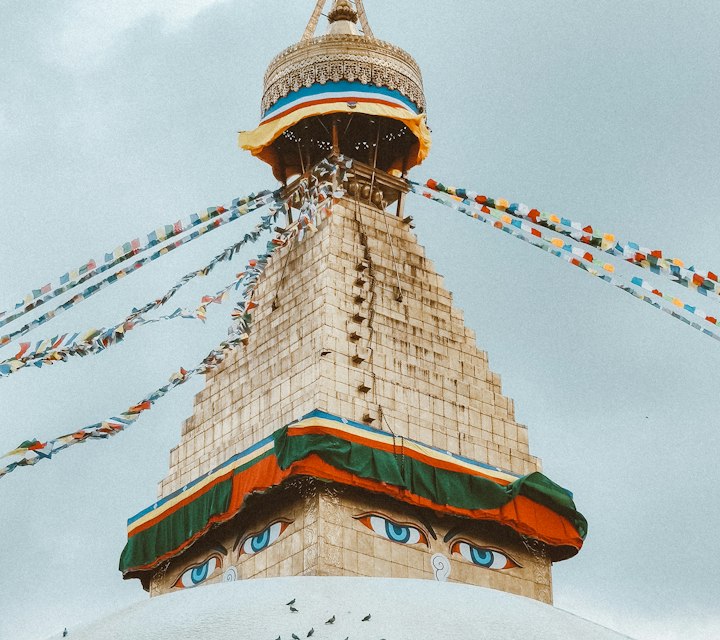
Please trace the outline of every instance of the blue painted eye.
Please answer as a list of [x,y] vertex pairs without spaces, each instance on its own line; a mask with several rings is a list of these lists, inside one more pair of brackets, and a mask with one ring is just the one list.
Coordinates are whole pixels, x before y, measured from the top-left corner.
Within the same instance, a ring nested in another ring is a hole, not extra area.
[[404,544],[415,544],[422,543],[427,545],[428,541],[426,535],[419,529],[413,526],[401,524],[379,515],[372,514],[356,518],[379,536],[383,537],[393,542]]
[[489,548],[475,546],[463,541],[457,541],[451,547],[451,552],[460,555],[466,560],[477,566],[493,570],[502,570],[520,566],[503,553]]
[[188,569],[182,574],[173,587],[184,589],[194,587],[204,582],[212,576],[221,565],[221,559],[217,556],[213,556],[203,563]]
[[242,542],[240,554],[245,554],[252,555],[260,552],[272,545],[276,541],[289,525],[291,523],[285,522],[276,522],[268,527],[260,533],[248,537]]

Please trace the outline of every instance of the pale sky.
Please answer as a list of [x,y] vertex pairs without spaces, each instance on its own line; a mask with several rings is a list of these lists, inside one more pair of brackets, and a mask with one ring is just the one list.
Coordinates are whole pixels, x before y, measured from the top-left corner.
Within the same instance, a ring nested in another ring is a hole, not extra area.
[[[549,478],[571,489],[591,528],[584,551],[554,568],[555,605],[643,640],[702,640],[720,635],[719,560],[715,540],[720,518],[715,488],[719,484],[720,344],[542,252],[430,202],[410,201],[419,237],[498,372]],[[424,73],[434,148],[427,163],[412,173],[559,213],[710,269],[720,269],[720,159],[720,5],[714,0],[449,2],[365,0],[375,35],[400,45],[416,57]],[[276,186],[268,168],[236,147],[236,132],[257,124],[264,69],[278,51],[299,39],[314,3],[273,0],[55,0],[3,0],[0,17],[0,311],[11,306],[27,291],[154,228],[247,193]],[[200,379],[169,396],[127,432],[110,441],[88,443],[0,480],[0,639],[35,640],[147,597],[137,582],[123,582],[117,568],[128,518],[152,502]],[[145,327],[108,353],[40,370],[28,369],[0,381],[0,451],[5,452],[27,438],[49,439],[120,412],[160,385],[180,366],[191,367],[223,338],[232,306],[216,307],[205,326],[185,320]],[[112,324],[207,261],[255,223],[250,216],[175,252],[30,334],[36,339]],[[233,279],[234,263],[188,287],[174,306],[189,305]]]

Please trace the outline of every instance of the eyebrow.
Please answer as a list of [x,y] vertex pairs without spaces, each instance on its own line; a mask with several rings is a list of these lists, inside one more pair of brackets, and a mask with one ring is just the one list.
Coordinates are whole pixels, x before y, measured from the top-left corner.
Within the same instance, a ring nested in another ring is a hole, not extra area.
[[460,532],[464,529],[460,525],[449,530],[447,534],[445,536],[443,540],[443,542],[447,543],[448,542],[453,538]]
[[211,548],[211,550],[217,551],[223,554],[223,555],[227,555],[228,553],[227,549],[222,545],[219,543],[215,543]]
[[432,526],[425,518],[421,516],[417,516],[417,517],[421,524],[423,524],[431,535],[433,539],[437,540],[437,535]]

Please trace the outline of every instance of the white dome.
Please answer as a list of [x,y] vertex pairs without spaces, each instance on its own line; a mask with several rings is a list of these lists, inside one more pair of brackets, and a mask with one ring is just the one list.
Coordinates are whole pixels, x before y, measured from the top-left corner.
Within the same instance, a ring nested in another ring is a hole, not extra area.
[[[78,629],[71,629],[67,640],[195,640],[231,638],[235,640],[291,640],[293,633],[303,640],[312,628],[312,640],[416,640],[421,638],[491,640],[617,640],[627,637],[568,613],[536,601],[494,590],[459,584],[419,580],[319,577],[296,577],[242,581],[207,586],[149,599]],[[294,599],[298,612],[292,613],[286,603]],[[332,625],[325,624],[333,615],[336,619]],[[370,620],[362,621],[370,613]]]

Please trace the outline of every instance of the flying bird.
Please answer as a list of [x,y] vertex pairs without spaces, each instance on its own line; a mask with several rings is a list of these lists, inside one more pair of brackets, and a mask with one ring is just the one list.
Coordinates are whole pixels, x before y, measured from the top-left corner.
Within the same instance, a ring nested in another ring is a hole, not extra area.
[[326,625],[330,625],[334,623],[336,619],[335,615],[333,615],[330,619],[325,622]]
[[300,640],[300,638],[294,633],[293,632],[292,637],[295,640]]
[[295,604],[296,600],[296,598],[293,598],[292,600],[287,603],[286,602],[286,606],[291,606]]
[[369,614],[362,619],[363,622],[368,621],[371,619],[371,614]]
[[292,606],[290,606],[290,611],[293,613],[298,612],[298,609]]
[[314,628],[310,628],[312,629],[308,632],[306,637],[311,637],[314,633]]

